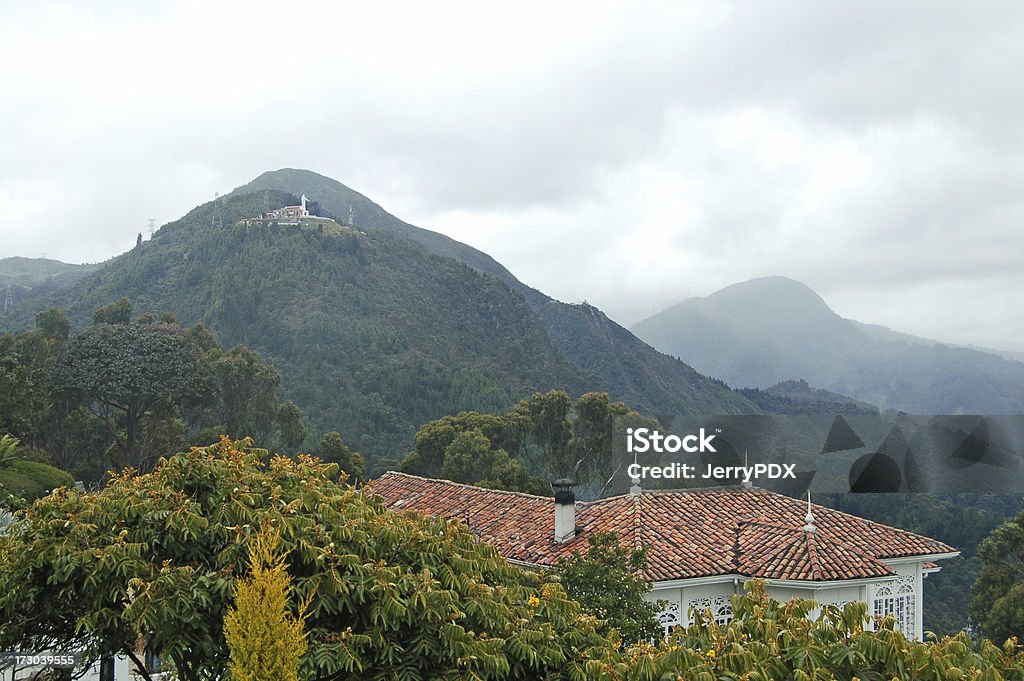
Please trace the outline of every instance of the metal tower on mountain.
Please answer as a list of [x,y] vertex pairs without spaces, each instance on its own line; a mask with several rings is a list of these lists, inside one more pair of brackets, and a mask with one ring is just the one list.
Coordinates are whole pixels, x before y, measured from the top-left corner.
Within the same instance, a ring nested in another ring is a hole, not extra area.
[[212,227],[217,228],[223,228],[223,221],[220,210],[220,200],[219,193],[215,193],[213,216],[211,222]]
[[4,300],[3,312],[7,312],[9,308],[13,307],[13,301],[11,289],[11,285],[12,284],[8,283]]

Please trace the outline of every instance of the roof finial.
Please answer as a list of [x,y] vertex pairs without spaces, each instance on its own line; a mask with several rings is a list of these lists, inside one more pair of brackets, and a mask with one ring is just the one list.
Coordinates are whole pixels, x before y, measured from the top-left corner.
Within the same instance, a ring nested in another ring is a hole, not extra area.
[[807,494],[807,514],[805,518],[806,523],[803,529],[806,532],[815,532],[814,519],[812,511],[810,490]]
[[[640,478],[637,476],[632,476],[631,479],[631,487],[629,488],[629,492],[630,496],[639,494],[642,492],[642,488],[640,486]],[[638,452],[634,451],[634,470],[638,470],[638,464],[637,453]]]

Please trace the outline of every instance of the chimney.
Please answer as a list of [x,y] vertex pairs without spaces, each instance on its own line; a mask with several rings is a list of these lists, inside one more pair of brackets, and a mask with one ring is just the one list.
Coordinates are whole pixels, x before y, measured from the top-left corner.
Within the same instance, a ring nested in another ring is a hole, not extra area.
[[553,481],[555,510],[554,531],[554,536],[556,543],[565,543],[572,540],[576,536],[575,521],[575,498],[572,488],[576,483],[569,479],[564,478]]

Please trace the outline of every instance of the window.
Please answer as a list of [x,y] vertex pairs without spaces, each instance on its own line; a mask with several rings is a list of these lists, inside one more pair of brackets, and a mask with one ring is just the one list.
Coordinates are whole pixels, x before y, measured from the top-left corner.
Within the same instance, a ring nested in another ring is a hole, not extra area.
[[687,610],[689,621],[693,621],[690,613],[695,609],[700,612],[710,611],[711,615],[715,622],[721,626],[725,626],[732,621],[733,617],[732,601],[730,596],[717,595],[719,596],[698,598],[689,600]]
[[883,618],[889,615],[893,616],[896,621],[897,627],[904,635],[911,638],[916,637],[916,596],[913,576],[899,576],[895,580],[876,586],[873,606],[873,616]]
[[680,608],[678,602],[670,602],[658,616],[658,620],[664,630],[664,635],[667,637],[676,626],[682,625],[679,615]]

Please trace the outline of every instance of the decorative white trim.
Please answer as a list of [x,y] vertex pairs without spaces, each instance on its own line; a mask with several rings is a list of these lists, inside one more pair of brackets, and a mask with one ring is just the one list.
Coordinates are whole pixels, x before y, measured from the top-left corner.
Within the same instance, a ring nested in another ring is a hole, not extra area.
[[719,625],[724,626],[733,620],[733,612],[731,596],[720,595],[705,596],[688,599],[686,613],[687,623],[693,622],[692,613],[695,609],[700,612],[710,611],[713,618]]
[[728,584],[741,583],[751,578],[734,574],[719,575],[689,578],[661,581],[652,582],[652,588],[659,589],[700,586],[712,584]]
[[878,585],[874,590],[871,605],[871,612],[874,617],[883,618],[891,614],[895,619],[898,629],[909,638],[917,638],[917,623],[918,595],[916,587],[916,579],[914,575],[901,575],[894,579]]
[[683,622],[680,616],[680,607],[678,601],[673,601],[668,603],[664,609],[657,616],[658,620],[664,631],[664,635],[667,637],[675,627],[683,625]]
[[961,555],[960,551],[953,552],[921,555],[905,557],[891,558],[878,558],[878,560],[890,566],[903,564],[914,563],[934,562],[934,561],[954,558]]

